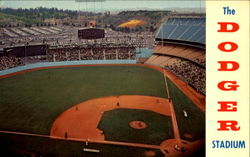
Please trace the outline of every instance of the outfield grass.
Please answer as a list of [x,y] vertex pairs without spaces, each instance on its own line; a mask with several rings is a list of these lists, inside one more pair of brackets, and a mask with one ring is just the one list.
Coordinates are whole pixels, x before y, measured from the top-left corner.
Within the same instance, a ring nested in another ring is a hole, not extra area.
[[161,97],[166,97],[166,93],[164,83],[164,78],[162,74],[155,70],[149,68],[133,66],[109,66],[105,67],[74,67],[68,68],[46,69],[24,73],[6,78],[0,80],[0,130],[4,130],[43,134],[49,134],[50,128],[55,118],[64,111],[73,106],[89,99],[100,97],[116,95],[143,95]]
[[[170,95],[170,96],[173,100],[174,107],[178,125],[179,131],[182,139],[188,140],[189,141],[193,141],[206,138],[205,137],[205,113],[198,108],[179,88],[171,81],[167,79]],[[183,113],[183,109],[187,111],[188,117],[185,117]],[[193,137],[191,138],[187,138],[183,135],[188,134],[189,134]]]

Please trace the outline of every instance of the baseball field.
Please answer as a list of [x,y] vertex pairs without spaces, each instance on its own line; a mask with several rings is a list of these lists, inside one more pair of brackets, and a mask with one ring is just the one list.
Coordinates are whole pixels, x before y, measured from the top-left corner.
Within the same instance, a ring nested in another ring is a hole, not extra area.
[[[192,99],[189,95],[181,90],[180,87],[161,70],[137,65],[114,65],[104,66],[93,66],[57,67],[24,71],[0,78],[0,139],[12,146],[17,150],[24,150],[31,153],[38,153],[47,156],[84,156],[130,156],[174,156],[178,155],[183,156],[191,155],[198,151],[204,142],[205,132],[205,112]],[[184,147],[185,151],[180,151],[176,148],[174,148],[177,143],[180,148]]]

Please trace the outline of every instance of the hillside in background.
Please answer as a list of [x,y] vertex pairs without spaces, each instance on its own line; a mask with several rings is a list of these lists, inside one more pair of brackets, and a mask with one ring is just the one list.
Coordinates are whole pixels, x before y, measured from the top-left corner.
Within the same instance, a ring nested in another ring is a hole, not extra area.
[[[40,8],[23,9],[1,8],[0,11],[0,27],[8,27],[29,26],[51,25],[58,24],[84,27],[87,26],[88,21],[92,20],[96,21],[97,27],[105,27],[105,28],[109,27],[114,30],[130,32],[131,31],[143,31],[147,30],[154,31],[156,30],[156,24],[159,23],[163,16],[168,16],[172,11],[149,11],[145,10],[131,11],[122,11],[114,14],[107,11],[102,13],[94,12],[96,13],[90,12],[77,11],[69,10],[65,10],[54,8],[46,8],[38,7]],[[141,20],[145,21],[146,25],[136,27],[132,29],[130,28],[118,28],[123,23],[130,20]]]
[[38,20],[30,18],[25,18],[27,17],[13,15],[0,12],[0,25],[4,25],[8,26],[13,25],[23,25],[28,24],[41,23]]
[[[44,26],[57,25],[57,24],[70,26],[77,27],[87,27],[89,21],[95,21],[96,27],[103,28],[111,28],[112,30],[126,32],[139,32],[146,31],[155,32],[162,22],[166,20],[169,16],[173,15],[184,14],[179,12],[167,10],[143,10],[127,11],[123,11],[116,13],[111,13],[110,11],[102,12],[89,12],[70,10],[65,10],[54,8],[47,8],[40,7],[36,8],[24,9],[0,8],[0,28],[13,27],[19,27]],[[143,25],[139,24],[134,27],[118,27],[122,24],[129,21],[143,21]],[[197,14],[198,13],[193,13],[194,15]]]

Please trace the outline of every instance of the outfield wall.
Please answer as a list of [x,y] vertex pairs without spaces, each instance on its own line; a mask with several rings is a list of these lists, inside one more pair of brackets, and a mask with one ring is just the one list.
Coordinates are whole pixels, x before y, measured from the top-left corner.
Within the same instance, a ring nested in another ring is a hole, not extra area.
[[72,61],[54,62],[46,62],[31,64],[26,65],[8,69],[0,71],[0,76],[8,74],[25,70],[37,68],[44,67],[56,66],[73,65],[79,65],[96,64],[136,64],[136,60],[83,60],[81,61]]

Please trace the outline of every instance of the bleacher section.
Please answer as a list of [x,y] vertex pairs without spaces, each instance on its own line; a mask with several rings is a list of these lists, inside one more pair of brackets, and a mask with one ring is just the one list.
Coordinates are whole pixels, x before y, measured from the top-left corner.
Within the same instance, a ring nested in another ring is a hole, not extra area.
[[135,47],[131,46],[118,46],[120,47],[113,46],[101,45],[95,44],[95,45],[83,47],[84,46],[74,47],[65,47],[57,48],[59,47],[49,49],[47,55],[49,61],[60,61],[79,60],[110,60],[115,59],[119,60],[126,59],[130,59],[134,60],[135,58]]
[[150,64],[160,66],[170,71],[180,78],[195,89],[201,93],[205,94],[205,18],[199,17],[171,17],[161,26],[156,35],[156,39],[157,43],[153,50],[153,55],[147,60],[146,60],[145,64]]
[[172,72],[184,81],[186,82],[194,88],[201,93],[205,94],[205,68],[201,66],[199,66],[196,62],[192,62],[187,60],[185,60],[182,58],[173,57],[164,55],[165,54],[153,54],[146,62],[146,64],[148,64],[160,66],[165,68],[171,71]]
[[192,43],[205,44],[205,29],[206,31],[205,24],[205,18],[199,17],[193,18],[173,17],[174,18],[169,18],[161,27],[157,33],[156,36],[156,40],[160,41],[161,40],[169,40],[190,42]]
[[180,60],[178,61],[177,61],[171,65],[167,65],[164,67],[173,73],[184,81],[195,89],[199,92],[205,95],[205,78],[206,80],[205,68],[203,68],[192,63],[192,62]]
[[171,65],[175,63],[177,63],[181,61],[181,59],[176,58],[167,56],[154,54],[155,55],[153,55],[144,63],[148,64],[157,65],[163,67],[168,66],[166,65]]
[[158,45],[153,49],[153,54],[144,64],[148,64],[160,66],[169,70],[186,82],[193,87],[198,91],[204,94],[205,94],[205,50],[201,48],[193,47],[185,45],[172,44],[168,43],[162,43]]
[[[203,66],[204,66],[202,62],[205,60],[205,50],[203,49],[187,46],[183,45],[179,45],[171,44],[164,43],[164,45],[158,45],[153,49],[154,54],[152,57],[156,55],[161,56],[176,58],[181,58],[185,60],[189,60],[196,63],[200,64]],[[146,63],[151,64],[155,64],[154,62],[152,63],[151,56],[146,62]],[[165,61],[160,64],[160,66],[165,66],[165,64],[170,64]]]
[[47,35],[60,33],[62,30],[61,28],[55,27],[28,27],[30,28],[23,27],[19,27],[17,28],[3,28],[3,34],[4,34],[8,37],[20,37],[24,36],[24,37],[32,35],[36,36],[41,35]]

